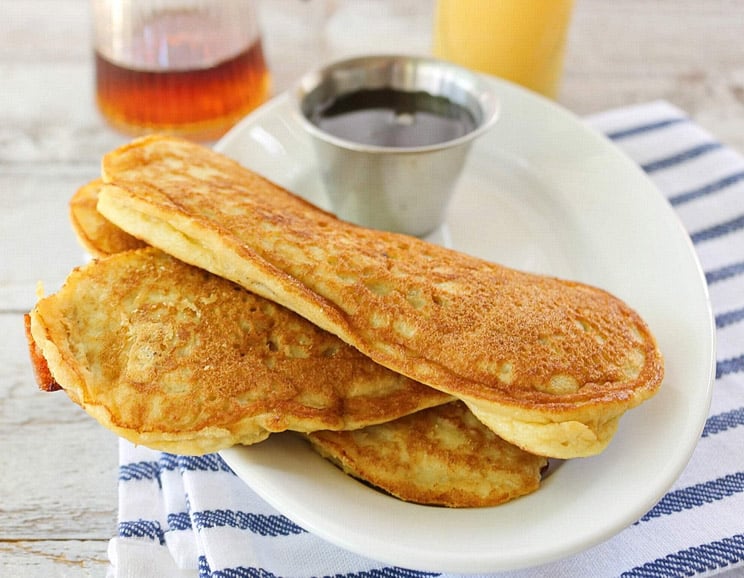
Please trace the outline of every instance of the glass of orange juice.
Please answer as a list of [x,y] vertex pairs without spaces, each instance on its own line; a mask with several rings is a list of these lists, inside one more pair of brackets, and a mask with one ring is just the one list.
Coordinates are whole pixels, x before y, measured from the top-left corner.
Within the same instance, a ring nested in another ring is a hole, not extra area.
[[573,0],[438,0],[434,24],[434,55],[466,67],[515,82],[551,98],[557,96],[563,64],[563,57]]

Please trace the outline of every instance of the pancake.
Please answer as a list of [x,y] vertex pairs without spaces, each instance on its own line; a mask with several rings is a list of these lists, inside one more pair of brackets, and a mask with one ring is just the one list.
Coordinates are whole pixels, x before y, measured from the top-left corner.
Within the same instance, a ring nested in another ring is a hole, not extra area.
[[342,221],[222,155],[188,141],[158,135],[140,138],[104,156],[102,167],[104,185],[99,196],[98,211],[125,231],[183,260],[231,280],[294,311],[352,345],[378,363],[464,401],[473,413],[499,436],[534,454],[570,459],[600,453],[610,441],[624,412],[655,395],[663,379],[663,358],[647,325],[631,307],[606,291],[582,283],[518,271],[407,236],[363,228]]
[[29,315],[30,349],[41,388],[51,390],[61,385],[71,399],[108,429],[133,442],[159,450],[194,455],[216,451],[237,444],[251,444],[263,440],[272,432],[356,428],[388,421],[418,410],[449,401],[453,398],[379,366],[342,341],[295,314],[228,281],[177,260],[153,248],[120,253],[93,262],[72,272],[59,292],[40,300]]
[[69,202],[69,216],[74,231],[81,245],[94,256],[98,257],[133,249],[145,247],[145,243],[126,233],[101,216],[96,209],[98,198],[98,193],[103,183],[99,178],[78,189]]
[[354,431],[336,432],[322,431],[306,434],[313,448],[347,473],[403,500],[422,504],[455,507],[479,507],[499,505],[537,490],[540,486],[542,469],[547,466],[547,459],[530,454],[504,441],[478,421],[462,402],[458,401],[418,412],[391,422]]

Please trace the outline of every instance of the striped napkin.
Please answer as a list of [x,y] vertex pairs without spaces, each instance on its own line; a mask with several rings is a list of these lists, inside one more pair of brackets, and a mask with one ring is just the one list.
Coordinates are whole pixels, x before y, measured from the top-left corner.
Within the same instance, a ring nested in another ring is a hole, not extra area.
[[[697,250],[708,281],[716,320],[718,344],[716,380],[711,411],[692,461],[667,495],[636,523],[603,544],[550,565],[498,575],[507,577],[665,577],[721,574],[744,575],[744,301],[744,159],[695,125],[683,112],[663,101],[593,115],[586,121],[604,133],[644,169],[676,209]],[[218,455],[186,457],[152,451],[121,441],[120,452],[118,536],[109,541],[109,578],[218,577],[287,577],[406,578],[453,575],[419,572],[382,564],[346,552],[310,534],[274,510],[234,475]]]

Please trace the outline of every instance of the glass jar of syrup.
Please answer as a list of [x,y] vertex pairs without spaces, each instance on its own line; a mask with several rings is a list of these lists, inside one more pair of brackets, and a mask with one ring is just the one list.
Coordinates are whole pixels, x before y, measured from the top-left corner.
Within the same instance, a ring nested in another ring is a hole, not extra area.
[[254,0],[93,0],[96,96],[99,109],[110,124],[123,132],[134,135],[156,132],[167,132],[198,140],[216,139],[251,110],[265,101],[269,92],[269,76],[264,59]]

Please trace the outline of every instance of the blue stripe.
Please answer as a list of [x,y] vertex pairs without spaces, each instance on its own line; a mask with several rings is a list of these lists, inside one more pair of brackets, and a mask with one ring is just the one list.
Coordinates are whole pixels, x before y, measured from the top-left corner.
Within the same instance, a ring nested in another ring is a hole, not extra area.
[[[376,569],[354,573],[339,575],[338,578],[419,578],[440,576],[440,573],[434,573],[411,570],[399,567],[388,567],[386,568]],[[327,576],[323,578],[337,578]]]
[[152,520],[147,520],[139,519],[135,521],[127,521],[119,522],[118,527],[118,534],[120,537],[133,538],[148,538],[154,541],[158,541],[161,546],[165,544],[164,532],[162,527],[159,522]]
[[282,578],[262,568],[244,567],[236,567],[232,568],[215,571],[205,575],[210,578]]
[[744,272],[744,262],[739,262],[716,269],[705,274],[706,280],[708,284],[726,280],[732,277],[740,275]]
[[669,197],[669,200],[673,207],[719,191],[738,183],[744,180],[744,171],[727,176],[727,177],[708,184],[702,187],[685,192],[676,194]]
[[704,427],[703,432],[701,437],[706,437],[720,433],[739,426],[744,425],[744,406],[730,411],[712,416],[708,418]]
[[693,243],[698,243],[720,237],[737,231],[744,228],[744,215],[740,215],[740,216],[725,222],[710,227],[697,232],[690,235]]
[[322,578],[422,578],[440,576],[440,573],[434,573],[412,570],[407,569],[395,566],[396,567],[388,567],[344,574],[339,574],[332,576],[325,576]]
[[728,374],[737,373],[744,371],[744,354],[740,355],[740,356],[717,362],[716,371],[716,379]]
[[618,140],[632,136],[664,128],[684,122],[688,122],[688,118],[681,117],[679,118],[674,118],[658,121],[608,133],[605,135],[612,140]]
[[682,152],[641,166],[643,170],[649,173],[667,168],[693,159],[715,150],[722,148],[722,144],[718,142],[709,142],[697,146]]
[[[389,567],[385,568],[346,574],[337,574],[325,576],[322,578],[423,578],[440,576],[440,573],[432,573],[409,570],[398,567]],[[262,568],[246,567],[240,567],[218,570],[204,575],[213,578],[276,578],[276,575]]]
[[[198,559],[199,567],[199,576],[205,578],[280,578],[271,572],[262,568],[248,567],[241,566],[212,571],[206,557],[202,555]],[[439,576],[442,574],[436,573],[424,572],[404,569],[399,567],[388,567],[385,568],[346,574],[335,574],[332,576],[325,576],[322,578],[426,578]]]
[[158,461],[143,461],[120,465],[119,470],[119,481],[143,480],[147,479],[157,480],[160,486],[160,474],[164,471],[173,471],[177,469],[181,471],[222,471],[235,474],[218,454],[210,454],[199,456],[181,456],[162,452]]
[[697,573],[725,568],[729,565],[744,560],[744,534],[739,534],[727,538],[676,552],[637,567],[623,573],[621,578],[670,578],[686,576],[691,576]]
[[200,456],[178,456],[178,465],[181,471],[211,471],[215,472],[220,471],[226,472],[235,475],[231,468],[224,461],[218,454],[208,454]]
[[119,474],[118,478],[120,482],[126,482],[134,480],[157,480],[160,486],[160,468],[158,462],[150,461],[143,461],[141,462],[135,462],[127,464],[123,464],[119,466]]
[[285,517],[280,515],[266,515],[229,510],[207,510],[193,513],[193,522],[197,529],[205,529],[226,526],[243,530],[248,530],[262,536],[284,536],[303,533],[307,531],[295,524]]
[[170,530],[178,531],[185,530],[191,530],[192,528],[191,521],[188,512],[182,512],[180,513],[169,513],[167,517],[168,525]]
[[188,456],[178,455],[162,452],[158,463],[161,471],[172,471],[177,469],[181,471],[222,471],[235,474],[218,454],[208,454],[200,456]]
[[198,564],[199,578],[208,578],[212,577],[211,569],[207,560],[204,555],[199,555],[198,560]]
[[744,308],[740,309],[734,310],[716,316],[716,328],[723,328],[736,323],[744,319]]
[[659,517],[695,508],[710,503],[715,502],[730,496],[744,491],[744,472],[738,472],[717,479],[669,492],[647,513],[639,521],[643,522]]

